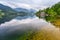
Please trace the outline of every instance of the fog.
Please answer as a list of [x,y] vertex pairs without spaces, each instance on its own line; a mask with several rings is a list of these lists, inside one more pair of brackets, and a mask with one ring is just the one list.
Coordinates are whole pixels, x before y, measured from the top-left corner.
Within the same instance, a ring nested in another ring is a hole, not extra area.
[[[27,31],[31,30],[31,31],[44,30],[45,31],[45,30],[49,32],[49,31],[54,34],[55,37],[59,40],[60,38],[58,39],[58,37],[60,37],[60,34],[59,33],[60,33],[59,28],[57,28],[50,23],[43,19],[39,19],[38,17],[33,17],[33,18],[25,18],[25,19],[21,19],[21,20],[17,19],[16,18],[11,20],[12,21],[6,22],[0,25],[0,40],[17,40],[14,37],[18,36],[18,35],[20,36],[23,34]],[[10,38],[13,37],[12,39]],[[13,39],[14,38],[14,39]]]

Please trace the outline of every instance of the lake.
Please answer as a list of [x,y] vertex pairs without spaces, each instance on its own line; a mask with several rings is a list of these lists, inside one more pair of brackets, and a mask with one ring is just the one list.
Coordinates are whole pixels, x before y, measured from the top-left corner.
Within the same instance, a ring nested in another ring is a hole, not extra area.
[[[18,16],[17,18],[10,20],[12,21],[6,22],[0,25],[0,40],[32,40],[30,39],[35,40],[35,39],[38,40],[36,39],[40,40],[43,39],[48,40],[46,39],[51,40],[49,39],[53,40],[57,40],[56,39],[60,40],[59,36],[60,38],[60,34],[58,33],[60,33],[59,29],[58,29],[50,23],[46,22],[46,20],[42,19],[37,18],[39,17],[33,16],[35,17],[30,18],[32,17],[25,18],[24,20],[24,18],[20,19]],[[39,37],[39,35],[40,35],[40,36]],[[38,38],[37,39],[37,37],[38,37]]]

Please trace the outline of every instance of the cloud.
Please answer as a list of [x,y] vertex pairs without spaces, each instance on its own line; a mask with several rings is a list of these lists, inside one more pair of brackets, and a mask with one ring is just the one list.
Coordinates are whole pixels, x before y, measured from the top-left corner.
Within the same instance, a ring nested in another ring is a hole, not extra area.
[[4,5],[12,7],[11,6],[13,7],[11,8],[15,8],[15,6],[14,5],[10,5],[9,3],[2,1],[0,1],[0,3]]
[[19,7],[18,3],[26,4],[30,5],[35,8],[38,9],[45,8],[51,6],[60,1],[60,0],[0,0],[1,1],[3,1],[11,3],[15,2],[15,5],[16,3]]
[[16,7],[20,8],[18,7],[30,9],[32,8],[29,4],[21,3],[9,2],[0,1],[1,4],[9,6],[12,8],[18,8]]

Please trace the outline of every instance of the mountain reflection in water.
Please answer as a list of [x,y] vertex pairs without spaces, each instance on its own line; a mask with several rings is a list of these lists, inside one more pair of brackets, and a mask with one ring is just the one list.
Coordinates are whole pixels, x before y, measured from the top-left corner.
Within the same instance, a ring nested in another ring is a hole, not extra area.
[[[12,20],[8,22],[4,22],[6,23],[0,25],[0,40],[22,40],[18,38],[22,37],[25,33],[26,33],[30,31],[34,32],[33,33],[37,31],[38,30],[44,30],[45,32],[45,30],[49,32],[50,31],[52,35],[53,33],[57,40],[58,39],[59,40],[60,38],[59,39],[60,35],[59,33],[60,33],[58,29],[53,26],[52,24],[47,22],[43,19],[39,19],[39,18],[35,16],[36,17],[31,18],[27,18],[20,20],[19,19],[19,18],[12,19]],[[47,33],[46,35],[48,35]],[[26,35],[26,37],[27,37],[27,36]]]

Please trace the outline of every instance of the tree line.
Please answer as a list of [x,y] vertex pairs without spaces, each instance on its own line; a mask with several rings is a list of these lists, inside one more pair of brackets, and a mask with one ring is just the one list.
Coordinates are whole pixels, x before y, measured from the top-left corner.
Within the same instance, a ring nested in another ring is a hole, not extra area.
[[57,3],[51,7],[45,8],[47,9],[39,10],[36,14],[40,19],[40,14],[41,12],[45,12],[46,16],[45,15],[45,20],[52,22],[53,21],[58,18],[59,20],[60,16],[60,2]]

